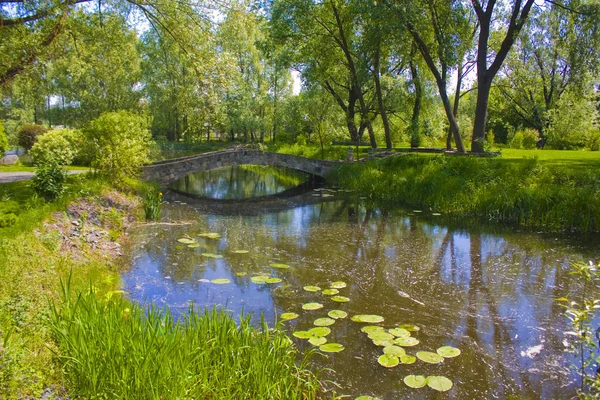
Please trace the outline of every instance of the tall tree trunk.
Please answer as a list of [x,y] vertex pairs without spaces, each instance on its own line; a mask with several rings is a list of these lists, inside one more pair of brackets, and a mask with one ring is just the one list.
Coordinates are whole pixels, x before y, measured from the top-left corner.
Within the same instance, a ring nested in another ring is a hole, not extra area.
[[482,153],[484,150],[485,133],[487,120],[487,113],[489,101],[489,96],[491,88],[492,79],[488,79],[487,75],[482,74],[478,76],[477,99],[475,113],[474,127],[471,147],[471,151],[475,153]]
[[278,123],[277,116],[278,94],[278,89],[277,82],[278,84],[277,74],[276,74],[274,83],[273,98],[273,116],[272,137],[272,141],[276,140],[275,139],[277,128],[277,121]]
[[[461,94],[460,95],[462,84],[464,64],[461,61],[458,65],[457,75],[457,79],[453,109],[454,118],[458,118],[459,107],[459,103]],[[452,133],[450,129],[448,129],[448,133],[446,141],[446,150],[452,150]]]
[[415,90],[415,100],[411,120],[411,147],[419,148],[420,140],[420,114],[423,92],[420,78],[418,69],[411,59],[409,62],[410,72],[411,70],[411,76]]
[[384,128],[384,131],[387,151],[392,149],[392,145],[390,127],[386,109],[385,108],[381,86],[380,77],[380,43],[378,43],[375,50],[374,59],[374,78],[376,90],[377,101]]

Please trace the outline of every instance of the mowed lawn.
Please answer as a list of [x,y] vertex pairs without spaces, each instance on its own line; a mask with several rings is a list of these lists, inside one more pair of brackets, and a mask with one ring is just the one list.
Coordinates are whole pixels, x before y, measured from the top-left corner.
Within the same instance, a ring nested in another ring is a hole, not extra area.
[[505,148],[501,150],[501,158],[508,160],[520,160],[530,158],[536,158],[542,163],[548,165],[566,167],[564,168],[580,170],[580,169],[597,170],[600,172],[600,151],[566,150],[525,150]]

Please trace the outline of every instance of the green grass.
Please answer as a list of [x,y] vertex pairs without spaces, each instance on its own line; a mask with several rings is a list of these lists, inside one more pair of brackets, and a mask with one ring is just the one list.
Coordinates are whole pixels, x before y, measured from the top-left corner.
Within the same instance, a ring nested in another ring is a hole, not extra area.
[[328,177],[329,181],[342,187],[356,190],[360,196],[367,196],[384,206],[402,206],[443,213],[445,217],[466,225],[482,222],[507,224],[552,231],[600,232],[600,175],[592,168],[571,168],[558,163],[545,163],[534,158],[524,159],[482,158],[467,156],[447,156],[443,155],[424,157],[420,155],[403,155],[379,161],[346,165]]
[[306,369],[308,358],[304,355],[297,366],[298,352],[284,333],[278,329],[271,329],[263,322],[258,329],[251,325],[248,318],[242,316],[239,325],[228,312],[214,309],[197,313],[191,308],[185,316],[177,320],[167,311],[161,311],[153,307],[147,309],[94,289],[75,298],[66,291],[62,303],[54,307],[51,317],[52,332],[59,349],[59,358],[71,395],[78,398],[145,399],[291,399],[316,399],[319,391],[319,383],[315,376]]
[[[0,165],[0,172],[35,172],[35,167],[28,165],[19,164],[15,165]],[[66,166],[65,169],[69,170],[84,170],[89,171],[91,167],[81,166]]]
[[541,164],[579,170],[582,169],[589,169],[600,170],[600,152],[596,152],[577,150],[525,150],[505,148],[501,150],[502,153],[501,158],[507,160],[521,160],[529,158],[537,158]]

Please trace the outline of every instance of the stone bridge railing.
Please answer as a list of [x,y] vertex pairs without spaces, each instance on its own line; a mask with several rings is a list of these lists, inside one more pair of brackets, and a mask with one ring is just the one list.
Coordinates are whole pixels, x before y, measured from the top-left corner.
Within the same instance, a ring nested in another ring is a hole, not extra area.
[[194,156],[185,157],[157,162],[142,168],[142,177],[147,180],[151,180],[159,182],[161,186],[166,187],[171,183],[192,173],[223,167],[242,165],[267,165],[284,167],[304,172],[315,176],[326,177],[331,170],[345,163],[340,161],[316,160],[285,154],[245,149],[235,149],[205,153]]

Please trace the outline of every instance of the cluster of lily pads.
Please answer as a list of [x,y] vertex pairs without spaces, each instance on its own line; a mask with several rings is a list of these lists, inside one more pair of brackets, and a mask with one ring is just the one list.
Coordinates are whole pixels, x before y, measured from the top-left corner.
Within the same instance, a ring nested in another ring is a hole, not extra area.
[[[378,363],[387,368],[393,368],[400,364],[411,364],[415,363],[417,359],[430,364],[437,364],[442,362],[446,358],[456,357],[462,353],[459,349],[449,346],[443,346],[438,348],[436,352],[424,351],[418,351],[414,356],[406,353],[405,347],[412,347],[417,345],[421,342],[410,334],[413,332],[420,332],[420,327],[410,324],[402,324],[387,330],[381,326],[375,325],[370,325],[360,328],[362,332],[367,334],[376,346],[383,346],[383,354],[378,357]],[[411,388],[421,388],[427,385],[431,388],[438,391],[449,391],[453,386],[452,381],[444,376],[437,376],[409,375],[404,378],[404,383]],[[376,315],[357,315],[351,318],[354,322],[373,323],[380,323],[384,321],[383,317]],[[357,399],[375,399],[367,396],[362,396]]]
[[[345,318],[349,315],[344,310],[332,310],[327,313],[328,317],[323,317],[315,319],[313,323],[316,327],[305,331],[294,331],[293,336],[300,339],[307,339],[311,345],[318,346],[320,351],[331,353],[336,353],[344,350],[344,345],[337,343],[328,343],[326,336],[332,332],[328,327],[334,324],[336,320]],[[348,285],[342,281],[331,282],[330,287],[322,290],[319,286],[308,285],[303,287],[304,290],[311,293],[320,292],[327,296],[331,296],[330,299],[335,302],[343,303],[351,301],[348,297],[338,295],[340,290]],[[318,310],[324,308],[323,304],[316,302],[302,304],[302,309],[306,311]],[[295,313],[289,312],[284,313],[280,316],[281,320],[286,321],[295,319],[300,316]]]

